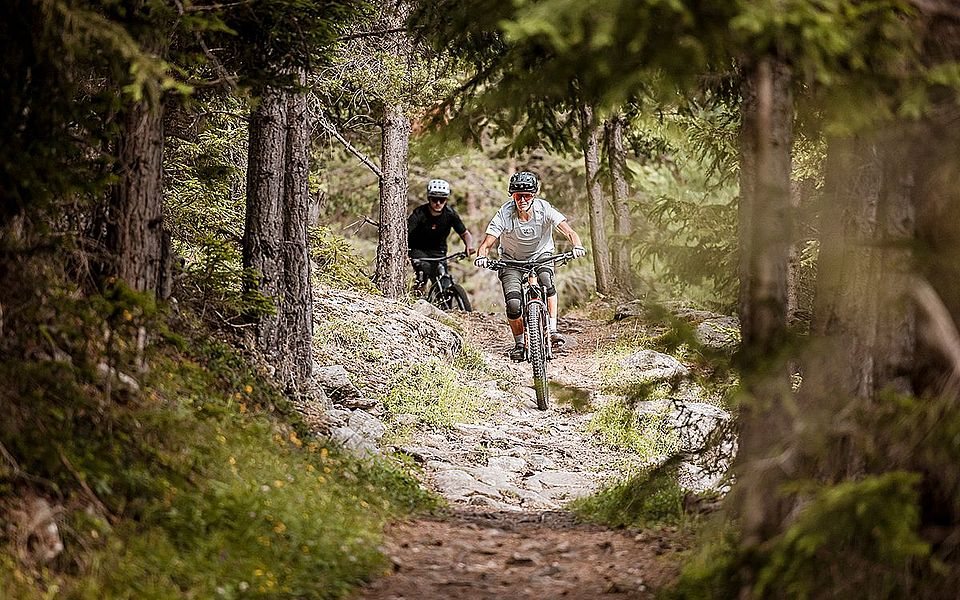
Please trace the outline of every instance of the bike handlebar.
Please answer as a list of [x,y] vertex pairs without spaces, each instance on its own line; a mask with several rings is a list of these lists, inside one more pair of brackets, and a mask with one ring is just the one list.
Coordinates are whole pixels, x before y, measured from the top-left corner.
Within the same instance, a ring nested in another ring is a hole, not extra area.
[[491,260],[487,266],[488,269],[495,270],[500,270],[507,268],[531,269],[551,263],[558,263],[563,264],[575,258],[573,252],[564,252],[564,253],[542,256],[535,259],[523,261],[518,261],[506,259]]
[[434,262],[438,262],[450,260],[459,260],[467,257],[467,253],[465,251],[461,251],[444,257],[421,257],[411,258],[411,261]]

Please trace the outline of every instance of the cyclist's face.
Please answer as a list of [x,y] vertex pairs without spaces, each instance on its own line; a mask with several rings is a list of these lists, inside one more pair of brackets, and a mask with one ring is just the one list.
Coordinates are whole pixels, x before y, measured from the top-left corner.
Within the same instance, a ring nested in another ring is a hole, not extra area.
[[524,192],[518,192],[511,195],[514,200],[518,211],[525,213],[529,211],[533,198],[533,194]]
[[431,211],[435,213],[439,213],[443,208],[447,199],[443,197],[428,197],[428,199]]

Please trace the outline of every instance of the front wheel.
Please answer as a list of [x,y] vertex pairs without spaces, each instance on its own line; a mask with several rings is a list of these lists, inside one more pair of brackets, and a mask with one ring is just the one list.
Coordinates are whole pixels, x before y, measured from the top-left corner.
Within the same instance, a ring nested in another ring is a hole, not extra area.
[[472,308],[466,292],[459,284],[452,284],[444,293],[442,300],[443,310],[459,310],[465,312],[471,312]]
[[545,306],[539,302],[532,302],[528,305],[527,324],[528,355],[533,369],[533,386],[536,394],[538,410],[546,410],[548,405],[549,391],[547,375],[547,345],[546,330],[547,316]]

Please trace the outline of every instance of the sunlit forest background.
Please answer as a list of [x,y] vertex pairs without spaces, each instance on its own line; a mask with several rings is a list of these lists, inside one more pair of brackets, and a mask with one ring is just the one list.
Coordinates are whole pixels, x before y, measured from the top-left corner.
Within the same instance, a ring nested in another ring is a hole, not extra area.
[[[689,598],[953,597],[960,581],[960,103],[960,5],[950,0],[455,0],[376,2],[353,0],[7,0],[0,8],[0,414],[0,595],[4,598],[341,597],[385,567],[377,546],[384,525],[436,505],[403,462],[359,462],[312,433],[299,412],[314,367],[312,288],[321,285],[410,301],[405,216],[424,200],[427,180],[449,180],[454,207],[477,237],[503,202],[511,173],[531,169],[542,179],[542,195],[562,211],[587,243],[590,257],[559,275],[562,308],[610,319],[617,303],[638,300],[654,314],[677,304],[739,317],[741,346],[732,359],[701,353],[718,377],[732,377],[738,453],[719,512],[705,525],[670,595]],[[499,314],[503,303],[496,276],[464,262],[451,267],[479,310]],[[62,538],[50,543],[23,524],[46,518],[58,524]],[[692,343],[682,324],[667,320],[676,344]],[[243,585],[223,585],[235,572],[253,573]]]

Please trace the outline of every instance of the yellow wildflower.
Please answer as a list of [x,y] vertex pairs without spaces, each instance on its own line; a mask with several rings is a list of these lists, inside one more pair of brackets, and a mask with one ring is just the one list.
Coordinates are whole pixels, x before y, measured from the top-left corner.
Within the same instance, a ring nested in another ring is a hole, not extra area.
[[251,385],[247,384],[246,386],[245,384],[244,391],[248,394],[250,394],[253,390],[253,389]]

